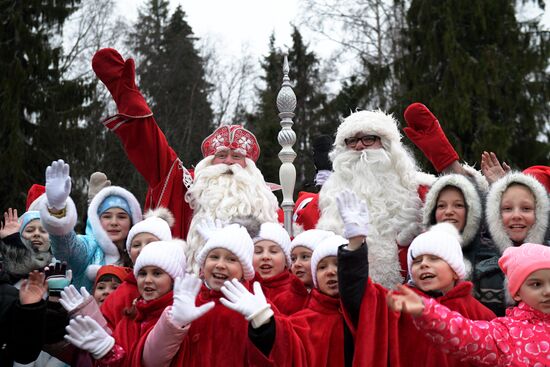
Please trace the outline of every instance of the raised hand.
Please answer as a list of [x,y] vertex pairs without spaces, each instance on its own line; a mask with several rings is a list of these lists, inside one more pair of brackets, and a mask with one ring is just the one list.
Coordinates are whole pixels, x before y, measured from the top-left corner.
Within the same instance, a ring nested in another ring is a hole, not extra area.
[[64,338],[69,342],[79,348],[90,352],[95,359],[99,359],[105,356],[113,347],[115,343],[114,338],[109,335],[100,325],[91,318],[87,316],[78,316],[72,319],[66,328],[67,334]]
[[511,169],[504,161],[501,166],[501,164],[494,152],[489,152],[483,151],[481,158],[481,170],[483,174],[486,178],[490,185],[502,177],[504,177]]
[[107,179],[107,176],[102,172],[93,172],[90,177],[88,187],[88,204],[89,206],[92,200],[98,192],[102,190],[102,189],[111,185],[111,181]]
[[393,291],[389,291],[386,297],[386,300],[389,308],[397,312],[403,312],[408,313],[414,316],[420,316],[424,309],[424,304],[421,297],[416,293],[412,290],[405,286],[398,284],[397,289],[400,293],[396,293]]
[[336,198],[337,206],[344,225],[344,231],[343,236],[348,239],[356,237],[365,237],[368,235],[369,215],[367,206],[365,202],[359,199],[355,193],[346,189],[338,194]]
[[20,228],[20,224],[18,218],[17,209],[9,208],[4,214],[4,221],[0,223],[0,240],[10,235],[18,232]]
[[171,318],[173,323],[178,326],[181,327],[185,326],[197,319],[209,311],[215,306],[215,302],[209,302],[198,307],[194,305],[201,286],[201,280],[193,275],[187,275],[182,279],[181,277],[177,277],[174,282],[173,297],[174,299],[171,311]]
[[21,285],[19,292],[19,299],[21,304],[24,305],[36,303],[43,299],[44,294],[48,291],[48,286],[45,280],[45,274],[36,270],[28,274],[29,275],[28,279],[24,280]]
[[222,292],[226,298],[220,298],[220,302],[225,306],[243,315],[249,321],[251,321],[253,328],[257,328],[268,322],[273,315],[270,304],[268,303],[259,283],[255,281],[253,286],[254,294],[248,291],[237,279],[232,279],[234,280],[224,282],[224,286],[220,287]]
[[63,291],[65,287],[69,286],[72,279],[72,271],[69,269],[67,269],[67,262],[56,262],[51,264],[44,269],[46,280],[48,284],[51,296],[60,296],[61,291]]
[[70,286],[64,288],[64,290],[60,292],[61,296],[59,301],[63,307],[67,312],[71,312],[82,304],[86,298],[91,297],[91,296],[88,292],[85,287],[81,287],[80,293],[73,285],[68,285]]
[[48,166],[45,173],[46,177],[46,195],[48,202],[48,207],[52,209],[60,211],[65,208],[67,199],[71,191],[71,179],[69,175],[69,165],[60,159],[60,160],[52,162],[51,166]]

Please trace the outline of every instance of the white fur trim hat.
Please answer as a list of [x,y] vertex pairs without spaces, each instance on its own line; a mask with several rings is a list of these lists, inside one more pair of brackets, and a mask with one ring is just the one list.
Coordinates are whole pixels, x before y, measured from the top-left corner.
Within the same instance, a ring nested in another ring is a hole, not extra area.
[[500,211],[501,200],[504,193],[510,185],[515,183],[524,185],[529,188],[535,199],[535,223],[528,232],[526,237],[523,242],[526,243],[535,243],[542,244],[544,239],[548,224],[550,204],[547,191],[542,184],[533,177],[519,172],[516,172],[508,174],[497,181],[491,187],[487,198],[486,211],[486,217],[488,228],[495,245],[499,250],[501,255],[505,249],[514,245],[505,230]]
[[149,233],[155,236],[161,241],[168,241],[172,239],[172,236],[170,228],[174,222],[173,214],[167,209],[162,207],[156,208],[158,209],[148,211],[144,216],[144,220],[136,224],[130,229],[126,242],[126,249],[129,254],[132,241],[135,236],[142,233]]
[[311,260],[311,270],[314,287],[318,287],[317,279],[317,275],[316,275],[318,263],[324,258],[330,256],[337,256],[338,251],[338,247],[344,244],[348,244],[348,240],[339,235],[334,234],[328,237],[327,237],[320,243],[318,245],[313,252]]
[[285,255],[286,262],[286,266],[290,268],[291,262],[290,255],[290,251],[291,241],[287,231],[279,223],[265,222],[261,224],[259,234],[253,240],[254,244],[262,240],[268,240],[273,242],[280,246],[283,251]]
[[201,268],[204,267],[204,263],[207,256],[210,251],[217,248],[222,248],[231,252],[239,258],[243,271],[243,276],[245,280],[250,280],[254,278],[255,273],[253,265],[253,257],[254,247],[252,239],[245,228],[238,224],[232,224],[213,232],[197,256],[197,261]]
[[408,268],[409,274],[412,274],[412,266],[414,258],[423,255],[432,255],[442,258],[452,268],[460,279],[464,279],[466,275],[465,265],[463,259],[462,249],[460,243],[460,236],[455,226],[449,223],[440,223],[431,227],[428,231],[421,234],[414,239],[409,247],[407,257]]
[[292,252],[295,247],[302,246],[314,251],[317,246],[326,238],[335,234],[333,232],[319,229],[312,229],[303,232],[298,235],[292,240],[290,245],[289,252]]
[[442,191],[448,187],[453,187],[459,190],[464,197],[467,211],[464,228],[462,232],[462,237],[461,246],[467,247],[478,232],[481,224],[482,216],[482,211],[480,195],[472,182],[462,174],[450,174],[439,177],[431,187],[426,196],[425,203],[423,207],[423,225],[427,228],[435,224],[435,213],[437,206],[437,202]]
[[184,276],[184,270],[186,267],[186,258],[184,252],[185,242],[181,240],[171,240],[169,241],[156,241],[150,243],[142,249],[138,257],[134,266],[134,274],[137,278],[139,272],[143,267],[150,266],[157,266],[169,274],[172,279]]

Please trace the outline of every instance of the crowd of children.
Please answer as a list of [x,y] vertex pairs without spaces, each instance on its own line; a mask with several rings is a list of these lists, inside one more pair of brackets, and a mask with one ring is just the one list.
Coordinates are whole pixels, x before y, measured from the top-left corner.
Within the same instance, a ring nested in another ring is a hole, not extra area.
[[21,217],[14,208],[6,210],[0,229],[1,247],[0,364],[108,366],[376,366],[550,366],[550,249],[548,241],[549,201],[545,187],[531,175],[515,172],[506,174],[487,188],[461,174],[442,175],[427,192],[423,209],[424,232],[414,239],[407,250],[408,281],[391,291],[369,278],[369,208],[352,191],[344,190],[336,198],[343,225],[343,236],[313,228],[291,238],[280,223],[241,221],[230,223],[204,222],[197,227],[205,243],[196,257],[200,277],[187,273],[186,242],[172,237],[173,215],[165,208],[150,211],[143,215],[136,197],[121,187],[105,185],[91,197],[85,234],[75,234],[77,212],[70,196],[69,166],[60,159],[47,168],[45,192]]

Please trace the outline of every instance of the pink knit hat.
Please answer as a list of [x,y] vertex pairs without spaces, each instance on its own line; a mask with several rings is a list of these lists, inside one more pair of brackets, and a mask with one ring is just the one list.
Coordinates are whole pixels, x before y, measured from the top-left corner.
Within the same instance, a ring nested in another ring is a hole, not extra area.
[[500,267],[505,274],[508,280],[508,288],[511,295],[515,296],[522,284],[529,275],[534,272],[541,269],[550,269],[550,247],[545,246],[538,244],[526,243],[518,247],[510,247],[505,250],[498,262]]

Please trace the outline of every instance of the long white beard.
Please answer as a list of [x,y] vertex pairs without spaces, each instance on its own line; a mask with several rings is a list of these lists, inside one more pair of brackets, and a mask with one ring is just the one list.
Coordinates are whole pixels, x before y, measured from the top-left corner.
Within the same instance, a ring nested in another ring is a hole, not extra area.
[[187,260],[187,271],[192,271],[198,275],[200,266],[195,260],[199,252],[206,242],[197,231],[197,225],[207,218],[220,220],[228,224],[234,217],[252,216],[261,222],[277,222],[277,215],[278,203],[276,198],[267,186],[261,173],[252,161],[248,159],[246,169],[236,164],[230,166],[223,164],[208,165],[201,167],[200,163],[195,171],[195,179],[193,184],[186,194],[186,200],[194,210],[193,216],[187,238],[187,246],[185,252]]
[[343,233],[343,223],[338,211],[335,198],[338,193],[347,188],[355,192],[358,197],[367,203],[370,221],[367,240],[369,248],[369,274],[374,281],[388,288],[402,282],[396,241],[400,232],[412,224],[420,224],[420,214],[421,202],[418,196],[416,183],[414,179],[415,171],[407,167],[413,168],[414,164],[404,166],[396,164],[396,160],[383,149],[370,150],[366,149],[361,151],[346,151],[335,157],[333,162],[334,172],[321,189],[319,197],[319,205],[321,213],[317,228],[331,230],[339,234]]

